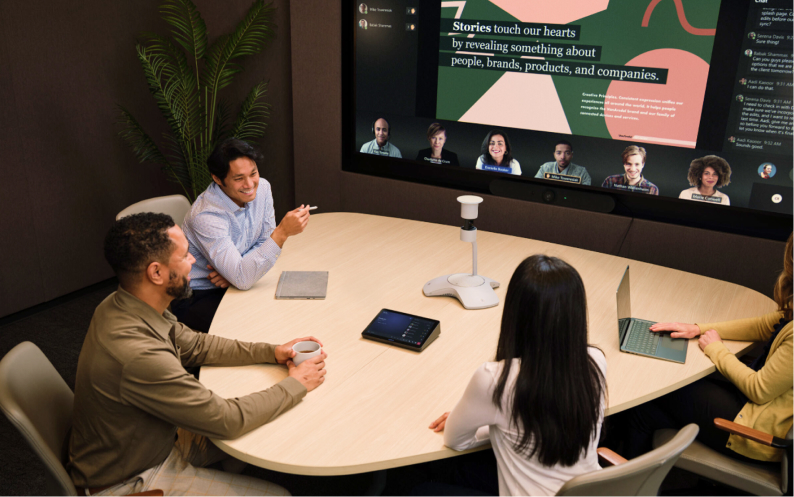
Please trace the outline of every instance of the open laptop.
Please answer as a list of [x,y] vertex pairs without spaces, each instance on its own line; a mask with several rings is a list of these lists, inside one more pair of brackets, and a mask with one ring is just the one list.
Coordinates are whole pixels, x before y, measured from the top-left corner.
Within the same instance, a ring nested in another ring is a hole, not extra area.
[[651,332],[649,328],[654,322],[638,319],[631,317],[630,298],[630,270],[628,265],[617,289],[617,311],[620,351],[681,363],[685,363],[688,341],[687,339],[672,339],[669,335]]

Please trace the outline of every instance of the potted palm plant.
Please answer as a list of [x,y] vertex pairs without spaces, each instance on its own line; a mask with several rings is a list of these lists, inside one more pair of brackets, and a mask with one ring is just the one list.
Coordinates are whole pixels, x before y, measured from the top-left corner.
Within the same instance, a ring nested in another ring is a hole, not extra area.
[[231,83],[235,74],[241,72],[240,57],[259,53],[273,36],[273,7],[262,0],[255,0],[243,19],[231,34],[221,35],[209,46],[205,22],[191,0],[165,0],[159,8],[161,16],[171,27],[170,37],[149,32],[143,33],[136,45],[137,57],[143,69],[149,89],[168,126],[158,143],[143,128],[131,113],[121,105],[119,122],[123,127],[119,134],[131,148],[140,163],[148,162],[159,164],[171,180],[178,182],[192,203],[212,180],[205,161],[217,144],[231,135],[253,143],[264,135],[270,106],[263,100],[268,86],[264,80],[255,85],[244,100],[234,121],[230,121],[230,105],[217,94]]

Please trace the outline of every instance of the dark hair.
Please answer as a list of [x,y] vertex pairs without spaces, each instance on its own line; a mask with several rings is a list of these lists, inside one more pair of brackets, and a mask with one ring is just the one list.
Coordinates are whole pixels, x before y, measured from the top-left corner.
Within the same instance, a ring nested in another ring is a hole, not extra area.
[[[606,397],[606,381],[600,369],[588,352],[586,292],[580,276],[574,268],[560,259],[543,255],[534,255],[524,260],[514,272],[507,290],[495,361],[504,361],[504,366],[495,388],[492,400],[499,410],[511,405],[510,421],[521,433],[521,438],[515,442],[515,450],[530,457],[536,454],[541,464],[571,466],[579,460],[595,436],[602,411],[602,397]],[[514,392],[507,392],[509,401],[503,406],[503,396],[514,358],[521,359]]]
[[630,145],[624,150],[621,156],[624,164],[625,164],[629,156],[634,155],[640,155],[642,158],[643,164],[645,164],[647,154],[645,148],[634,145]]
[[792,234],[790,234],[785,247],[784,260],[784,267],[776,283],[774,290],[774,299],[778,306],[779,310],[784,312],[785,319],[792,320],[792,299],[794,294],[792,280],[792,249]]
[[143,271],[154,261],[164,262],[169,259],[175,247],[167,232],[175,224],[172,218],[166,214],[147,212],[128,216],[116,221],[107,234],[104,241],[104,252],[105,258],[112,268],[122,286],[128,286],[135,275]]
[[489,149],[489,143],[494,135],[501,135],[504,139],[506,151],[503,157],[502,165],[509,166],[513,159],[512,150],[508,136],[505,132],[497,129],[493,129],[487,134],[481,146],[481,155],[484,164],[494,164],[493,159],[490,154]]
[[433,136],[440,132],[444,132],[446,137],[446,132],[444,127],[441,124],[437,123],[432,123],[429,127],[427,131],[427,138],[429,142],[431,140]]
[[691,162],[688,173],[687,178],[691,186],[699,188],[702,186],[702,176],[706,167],[711,167],[719,175],[719,180],[715,185],[715,189],[730,184],[731,169],[727,161],[720,157],[713,155],[709,155],[704,157],[695,159]]
[[208,168],[210,173],[215,176],[225,185],[225,179],[228,174],[230,167],[230,162],[242,157],[246,157],[255,162],[258,169],[260,163],[263,159],[263,155],[252,145],[242,140],[233,137],[225,140],[216,147],[207,159]]
[[571,152],[573,152],[573,148],[572,144],[568,141],[563,139],[564,140],[560,140],[555,144],[555,148],[560,145],[567,145],[571,150]]

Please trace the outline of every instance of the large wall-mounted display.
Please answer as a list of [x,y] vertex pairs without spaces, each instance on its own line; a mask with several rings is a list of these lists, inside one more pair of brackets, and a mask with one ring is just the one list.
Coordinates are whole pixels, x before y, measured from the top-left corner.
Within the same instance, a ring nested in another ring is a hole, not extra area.
[[792,228],[792,3],[779,0],[578,0],[361,0],[344,2],[344,166],[347,170],[535,200],[600,210],[775,238]]

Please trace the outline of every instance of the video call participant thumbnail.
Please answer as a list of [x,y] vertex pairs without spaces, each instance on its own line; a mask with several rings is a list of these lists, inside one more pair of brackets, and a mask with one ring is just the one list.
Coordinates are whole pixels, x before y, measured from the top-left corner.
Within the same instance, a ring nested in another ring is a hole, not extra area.
[[[207,493],[207,481],[213,481],[212,493],[225,496],[247,486],[249,492],[288,495],[285,488],[243,475],[229,475],[203,467],[229,458],[207,438],[234,439],[270,421],[300,402],[307,393],[324,383],[325,353],[294,366],[292,346],[306,337],[280,345],[243,342],[195,332],[177,320],[166,308],[173,299],[189,293],[188,276],[194,261],[181,228],[166,214],[144,213],[127,216],[114,223],[105,238],[104,255],[119,280],[119,287],[95,309],[80,353],[75,380],[73,422],[69,442],[67,470],[80,495],[126,495],[158,488],[166,495],[198,495]],[[268,389],[226,400],[212,392],[184,369],[204,365],[244,365],[261,363],[286,364],[288,376]]]
[[478,159],[475,168],[479,170],[493,171],[517,175],[521,175],[521,170],[519,162],[512,157],[512,148],[508,137],[506,133],[500,130],[491,130],[486,136],[481,146],[481,155]]
[[681,192],[678,198],[682,199],[726,205],[730,205],[729,197],[716,189],[730,184],[731,169],[727,161],[717,156],[709,155],[692,161],[689,168],[687,178],[692,187]]
[[446,130],[440,123],[432,123],[428,129],[427,134],[427,138],[431,146],[430,148],[420,150],[417,155],[416,160],[436,164],[459,166],[458,158],[456,153],[444,149],[446,138]]
[[360,152],[361,153],[400,158],[402,158],[401,152],[397,147],[390,143],[390,138],[391,128],[389,122],[383,118],[378,118],[373,123],[371,131],[376,138],[362,145]]
[[655,195],[659,195],[659,191],[657,186],[644,178],[643,173],[647,154],[645,148],[634,145],[630,145],[623,151],[622,156],[625,172],[625,174],[612,175],[607,177],[601,185],[602,187]]
[[573,149],[571,143],[565,140],[561,140],[556,143],[554,154],[555,161],[545,163],[541,165],[534,178],[542,178],[568,182],[585,185],[591,185],[591,178],[585,167],[571,163],[573,155]]
[[207,332],[226,289],[230,284],[241,290],[248,290],[273,267],[287,239],[304,231],[309,219],[308,206],[302,206],[287,213],[277,227],[270,184],[259,176],[260,165],[264,163],[264,156],[251,145],[241,140],[230,138],[218,145],[206,162],[214,181],[197,197],[183,223],[185,234],[190,244],[190,251],[196,261],[190,273],[190,285],[193,291],[193,297],[175,302],[172,306],[172,311],[180,321],[197,331]]

